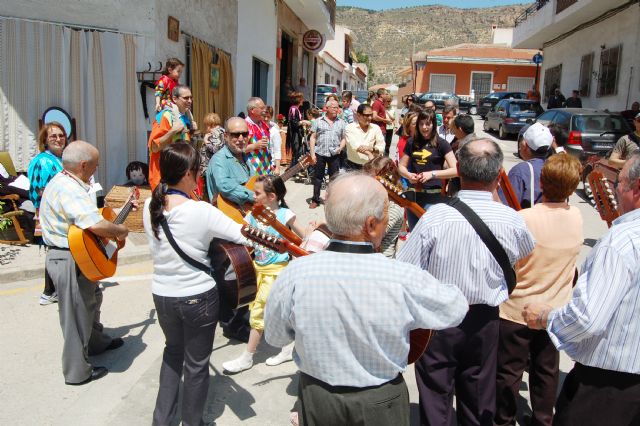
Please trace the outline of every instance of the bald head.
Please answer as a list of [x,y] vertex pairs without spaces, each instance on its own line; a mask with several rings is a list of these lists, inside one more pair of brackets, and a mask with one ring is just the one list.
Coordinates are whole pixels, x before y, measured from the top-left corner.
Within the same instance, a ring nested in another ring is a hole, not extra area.
[[492,184],[497,178],[502,167],[503,159],[503,154],[499,146],[493,140],[487,139],[476,139],[462,146],[458,152],[458,157],[459,173],[462,180],[468,183],[472,182],[485,185]]
[[385,220],[388,204],[388,200],[386,192],[380,183],[370,176],[360,173],[349,173],[340,176],[331,183],[327,191],[327,198],[325,204],[325,215],[328,227],[334,234],[347,237],[361,236],[367,219],[372,217],[379,221]]

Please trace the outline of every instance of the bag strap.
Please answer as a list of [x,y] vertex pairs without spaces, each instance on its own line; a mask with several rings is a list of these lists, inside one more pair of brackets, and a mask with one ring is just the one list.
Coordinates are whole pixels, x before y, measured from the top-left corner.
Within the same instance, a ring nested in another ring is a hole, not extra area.
[[530,174],[530,198],[531,200],[530,207],[533,207],[535,202],[534,179],[535,179],[534,174],[535,176],[533,165],[528,161],[526,162],[529,168]]
[[516,274],[503,247],[489,228],[475,212],[466,204],[458,198],[453,198],[446,203],[457,210],[469,223],[474,229],[500,266],[503,272],[507,285],[509,294],[511,294],[516,285]]
[[196,260],[187,255],[177,244],[169,228],[166,218],[163,217],[160,222],[162,228],[170,244],[179,256],[186,262],[193,267],[202,271],[208,274],[211,274],[211,268],[203,263]]

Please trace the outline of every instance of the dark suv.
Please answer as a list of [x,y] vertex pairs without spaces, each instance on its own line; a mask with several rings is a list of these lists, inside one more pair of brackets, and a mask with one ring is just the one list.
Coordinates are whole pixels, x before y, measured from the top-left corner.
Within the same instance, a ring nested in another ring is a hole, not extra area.
[[454,100],[458,107],[459,112],[465,112],[469,114],[476,114],[476,106],[475,102],[469,101],[452,93],[442,92],[428,92],[421,95],[417,98],[416,103],[424,106],[427,101],[430,100],[434,102],[436,106],[436,109],[441,111],[444,107],[445,101],[450,99]]
[[590,156],[594,154],[603,157],[613,148],[618,139],[632,131],[624,118],[619,114],[584,108],[558,108],[549,110],[537,117],[536,121],[546,126],[553,124],[558,125],[564,129],[568,135],[568,140],[565,150],[579,159],[583,162]]
[[477,114],[481,116],[484,119],[489,111],[502,99],[526,99],[527,95],[523,92],[491,92],[486,96],[481,99],[478,103],[477,108]]

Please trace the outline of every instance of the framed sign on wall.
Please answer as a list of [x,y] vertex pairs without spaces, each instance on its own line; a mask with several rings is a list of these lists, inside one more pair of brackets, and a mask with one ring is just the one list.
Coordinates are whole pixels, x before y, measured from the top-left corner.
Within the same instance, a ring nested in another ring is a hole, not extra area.
[[219,65],[215,64],[211,64],[210,67],[210,90],[215,93],[217,92],[219,88],[220,78],[220,69]]
[[179,20],[169,15],[168,20],[168,38],[174,42],[178,42],[179,41],[180,29],[180,25]]

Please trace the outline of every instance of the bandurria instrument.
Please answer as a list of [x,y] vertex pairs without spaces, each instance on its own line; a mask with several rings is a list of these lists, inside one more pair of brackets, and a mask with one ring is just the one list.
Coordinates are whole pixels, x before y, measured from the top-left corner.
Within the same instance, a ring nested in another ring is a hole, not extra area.
[[[287,252],[291,255],[297,257],[304,256],[310,254],[295,244],[285,238],[280,238],[258,229],[249,225],[244,225],[241,231],[245,237],[259,244],[277,252],[282,253]],[[433,334],[433,330],[415,329],[410,331],[410,348],[408,356],[408,363],[411,364],[418,360],[424,352]]]
[[297,245],[302,245],[302,239],[285,225],[278,221],[275,212],[268,207],[260,204],[256,204],[252,207],[251,212],[252,216],[258,221],[266,225],[270,226],[286,239]]
[[[117,266],[117,255],[119,250],[124,247],[126,241],[114,241],[113,239],[100,237],[94,234],[87,229],[84,230],[74,225],[70,225],[68,233],[68,240],[70,252],[83,275],[91,281],[98,281],[107,278],[112,277],[115,273]],[[133,206],[132,202],[138,199],[139,195],[139,190],[135,187],[133,187],[129,198],[117,216],[111,207],[105,207],[99,210],[103,218],[116,224],[122,224],[132,210]]]
[[611,227],[613,220],[620,216],[618,209],[618,206],[615,194],[609,183],[608,179],[604,177],[603,173],[599,171],[592,171],[587,177],[588,182],[591,190],[595,206],[600,215],[601,219],[607,222],[608,227]]
[[[238,223],[243,224],[246,213],[251,207],[250,203],[240,206],[233,202],[224,198],[220,193],[217,198],[217,207],[226,215]],[[284,181],[286,181],[304,169],[306,169],[312,162],[310,155],[304,155],[295,166],[291,167],[279,177]],[[255,175],[250,177],[248,181],[244,185],[244,187],[252,191],[254,190],[256,180],[258,176]]]
[[403,189],[382,176],[376,176],[376,180],[381,183],[387,192],[388,196],[397,204],[404,208],[410,210],[416,217],[420,217],[426,212],[424,208],[415,202],[408,199]]

